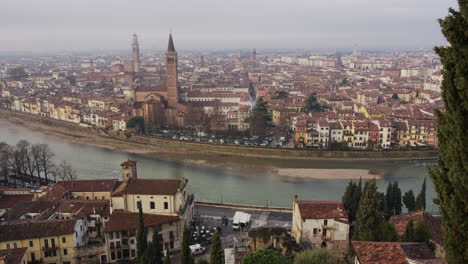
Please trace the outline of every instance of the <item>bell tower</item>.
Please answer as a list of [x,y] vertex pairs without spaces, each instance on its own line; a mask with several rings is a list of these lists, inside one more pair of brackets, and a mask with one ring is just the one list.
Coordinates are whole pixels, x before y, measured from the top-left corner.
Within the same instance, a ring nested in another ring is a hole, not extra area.
[[137,178],[137,172],[136,161],[132,160],[127,160],[121,164],[122,170],[122,179],[124,183],[126,183],[132,178]]
[[166,54],[166,75],[167,89],[167,93],[168,99],[171,104],[175,104],[179,103],[179,92],[177,68],[177,53],[175,49],[171,33],[169,37],[168,48]]
[[138,39],[136,33],[134,33],[132,39],[132,45],[131,43],[132,49],[132,56],[133,68],[134,72],[139,72],[140,62],[139,48]]

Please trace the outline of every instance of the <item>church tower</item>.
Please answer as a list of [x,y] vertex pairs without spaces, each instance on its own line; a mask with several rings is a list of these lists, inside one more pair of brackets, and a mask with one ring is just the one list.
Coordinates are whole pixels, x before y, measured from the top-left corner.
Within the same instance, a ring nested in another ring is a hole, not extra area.
[[254,47],[252,55],[252,60],[254,60],[255,62],[256,58],[256,54],[257,56],[256,50]]
[[166,54],[166,74],[167,90],[167,94],[169,102],[173,104],[179,103],[179,88],[178,84],[177,63],[177,53],[175,49],[171,33],[169,37],[168,48]]
[[133,68],[134,72],[139,72],[140,63],[139,46],[137,36],[134,32],[132,39],[132,54]]

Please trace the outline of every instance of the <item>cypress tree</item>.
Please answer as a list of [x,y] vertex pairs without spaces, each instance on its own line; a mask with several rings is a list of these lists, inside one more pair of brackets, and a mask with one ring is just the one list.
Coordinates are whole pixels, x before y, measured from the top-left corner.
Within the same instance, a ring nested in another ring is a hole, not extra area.
[[161,245],[159,239],[159,231],[157,227],[158,226],[154,226],[153,231],[152,241],[148,243],[148,246],[145,252],[144,257],[143,263],[154,264],[162,264],[162,258]]
[[405,232],[403,237],[403,241],[408,242],[414,242],[414,227],[413,220],[410,220],[407,224],[405,228]]
[[390,182],[388,185],[386,192],[385,198],[384,209],[385,218],[387,219],[394,215],[394,201],[393,188],[393,184]]
[[415,209],[418,210],[425,210],[426,208],[426,179],[424,179],[421,190],[417,197],[416,196],[416,200]]
[[191,251],[189,247],[189,243],[188,238],[189,236],[189,232],[185,226],[184,227],[183,232],[182,236],[183,235],[181,243],[181,264],[193,264],[194,262],[193,255],[192,257]]
[[408,190],[410,191],[405,192],[403,199],[403,201],[409,213],[415,210],[415,198],[414,194],[412,190]]
[[137,204],[139,212],[138,223],[136,239],[137,245],[137,263],[143,263],[143,257],[145,253],[147,246],[147,235],[146,230],[144,224],[144,220],[142,206],[141,202],[138,202]]
[[355,183],[351,180],[348,184],[346,188],[345,192],[342,197],[342,202],[347,212],[349,219],[350,222],[354,221],[354,216],[355,211],[353,210],[354,208],[354,203],[356,187]]
[[213,236],[211,248],[210,253],[210,264],[223,264],[224,262],[224,251],[222,247],[222,242],[217,230],[216,230]]
[[377,191],[376,182],[374,178],[373,180],[366,182],[359,206],[356,219],[356,228],[354,236],[354,240],[363,241],[378,241],[378,233],[382,223],[383,219],[381,211],[382,204],[381,195]]
[[394,211],[394,215],[400,215],[402,212],[402,195],[401,190],[398,185],[398,182],[394,182],[393,187],[393,201]]
[[436,53],[440,56],[443,67],[442,97],[445,107],[444,111],[436,111],[438,127],[437,131],[439,142],[439,151],[438,166],[431,169],[431,175],[438,197],[437,201],[442,218],[442,225],[444,236],[444,247],[447,259],[450,264],[468,263],[468,226],[467,222],[468,216],[468,200],[465,196],[468,192],[467,174],[468,168],[468,60],[468,0],[458,0],[459,10],[450,9],[447,17],[439,20],[443,34],[451,45],[435,48]]
[[390,222],[383,221],[381,225],[379,237],[379,241],[384,242],[394,242],[398,241],[398,235],[395,229],[392,224],[388,223]]

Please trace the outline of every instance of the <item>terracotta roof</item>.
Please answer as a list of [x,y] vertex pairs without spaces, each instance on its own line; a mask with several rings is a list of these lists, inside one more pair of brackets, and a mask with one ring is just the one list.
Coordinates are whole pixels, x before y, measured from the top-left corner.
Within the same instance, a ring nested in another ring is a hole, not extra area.
[[431,233],[432,237],[431,239],[436,243],[443,246],[443,237],[441,225],[441,218],[433,216],[426,212],[422,211],[416,211],[405,214],[390,217],[389,222],[393,225],[399,236],[403,236],[407,225],[410,220],[413,220],[413,223],[415,226],[418,221],[423,220],[427,225]]
[[117,179],[97,179],[95,180],[81,180],[61,181],[56,184],[61,185],[68,191],[73,192],[111,192],[115,190],[117,186]]
[[124,161],[120,166],[134,166],[136,165],[136,161],[132,160],[126,160],[128,161]]
[[434,263],[445,263],[444,261],[436,259],[435,258],[432,252],[425,243],[408,243],[386,242],[353,241],[352,244],[357,257],[361,264],[408,264],[407,259],[410,259],[418,261],[438,261]]
[[16,204],[20,202],[27,201],[33,201],[31,200],[35,197],[34,196],[33,194],[19,194],[11,195],[7,194],[9,195],[3,195],[0,199],[0,209],[7,209],[11,208]]
[[[113,211],[108,222],[105,223],[104,232],[110,232],[124,230],[133,230],[137,229],[138,221],[138,213],[125,212],[121,211]],[[168,223],[181,220],[178,216],[174,216],[153,214],[144,214],[144,226],[148,227],[165,223]]]
[[300,213],[302,219],[320,219],[341,218],[348,218],[346,211],[342,203],[337,201],[307,201],[304,200],[300,201],[295,201],[298,205]]
[[5,241],[20,240],[34,238],[38,238],[63,235],[70,234],[74,234],[75,219],[71,219],[67,220],[56,220],[34,221],[9,222],[0,224],[0,241]]
[[15,249],[10,249],[0,250],[0,262],[3,260],[5,264],[22,264],[22,262],[21,262],[27,250],[27,248],[17,248]]
[[18,203],[4,214],[2,217],[3,218],[8,221],[17,220],[18,220],[24,215],[28,213],[39,213],[39,214],[52,207],[54,203],[49,201],[27,201],[23,202]]
[[131,178],[128,182],[120,185],[112,194],[112,196],[120,196],[124,194],[161,195],[174,195],[179,189],[183,181],[179,179],[145,179]]

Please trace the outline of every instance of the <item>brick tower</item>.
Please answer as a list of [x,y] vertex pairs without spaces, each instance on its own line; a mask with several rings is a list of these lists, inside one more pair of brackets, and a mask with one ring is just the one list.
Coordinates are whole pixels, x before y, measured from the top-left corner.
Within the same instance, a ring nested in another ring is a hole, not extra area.
[[140,63],[139,46],[137,36],[134,32],[132,39],[132,56],[133,68],[134,72],[139,72]]
[[166,74],[167,90],[168,100],[170,104],[175,104],[179,103],[179,88],[178,84],[177,63],[177,53],[175,49],[171,33],[169,37],[168,48],[166,54]]

